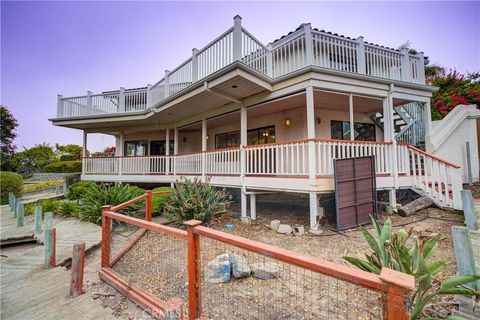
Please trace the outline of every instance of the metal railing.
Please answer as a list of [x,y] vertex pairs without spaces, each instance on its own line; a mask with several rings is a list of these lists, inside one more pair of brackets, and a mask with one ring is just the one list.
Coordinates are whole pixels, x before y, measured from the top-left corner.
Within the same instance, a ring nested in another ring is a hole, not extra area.
[[153,85],[141,89],[112,91],[99,94],[89,94],[85,96],[58,98],[57,117],[62,118],[103,114],[143,111],[176,94],[236,61],[240,61],[256,71],[272,78],[277,78],[308,66],[314,66],[377,77],[416,83],[425,83],[423,54],[411,55],[406,50],[400,51],[382,47],[364,42],[362,37],[352,39],[312,29],[309,23],[298,30],[280,40],[266,46],[241,26],[241,18],[237,15],[234,19],[234,25],[202,49],[193,49],[191,57],[171,71],[165,71],[165,77]]

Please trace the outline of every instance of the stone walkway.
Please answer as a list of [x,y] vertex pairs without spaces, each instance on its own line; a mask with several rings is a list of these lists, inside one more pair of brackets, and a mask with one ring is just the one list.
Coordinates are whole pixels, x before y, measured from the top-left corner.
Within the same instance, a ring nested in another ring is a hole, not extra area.
[[[113,319],[110,309],[102,308],[100,301],[93,300],[90,295],[84,294],[74,299],[68,298],[70,278],[70,272],[61,266],[51,269],[44,269],[44,245],[31,245],[10,247],[2,249],[0,263],[1,319]],[[101,227],[90,223],[80,222],[75,219],[55,219],[53,224],[57,231],[57,253],[56,258],[57,264],[66,264],[70,261],[74,242],[85,239],[87,250],[98,246],[101,241]],[[1,206],[1,222],[2,240],[6,236],[33,236],[33,219],[25,218],[25,226],[17,229],[13,214],[7,206]],[[38,238],[38,243],[43,243],[43,232]]]

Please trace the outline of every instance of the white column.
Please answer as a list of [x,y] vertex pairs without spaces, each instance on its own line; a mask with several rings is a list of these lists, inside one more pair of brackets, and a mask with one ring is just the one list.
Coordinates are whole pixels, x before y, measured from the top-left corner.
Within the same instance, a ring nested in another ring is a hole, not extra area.
[[92,107],[92,94],[94,94],[90,91],[87,91],[87,107],[91,109]]
[[147,84],[147,88],[146,101],[146,107],[148,110],[149,106],[150,108],[152,104],[151,89],[152,85],[151,84]]
[[350,130],[350,136],[351,136],[350,140],[355,140],[354,133],[355,132],[354,127],[354,120],[353,101],[353,95],[351,92],[349,95],[349,104]]
[[242,186],[241,191],[241,217],[243,218],[247,218],[247,196],[244,188]]
[[173,169],[174,175],[176,175],[176,157],[178,154],[178,147],[179,131],[177,127],[175,127],[174,130],[174,153],[173,162],[174,160]]
[[123,87],[121,87],[119,91],[119,97],[118,112],[125,112],[126,109],[125,104],[125,88]]
[[247,126],[248,128],[247,120],[248,118],[246,106],[242,105],[240,111],[240,173],[242,178],[244,177],[246,169],[246,152],[245,147],[247,144]]
[[124,133],[125,132],[121,131],[119,137],[119,148],[120,146],[118,153],[119,158],[118,159],[118,171],[119,175],[122,175],[123,167],[123,156],[125,155],[124,144]]
[[[314,101],[313,86],[309,85],[306,89],[307,127],[307,139],[315,139],[315,122]],[[315,143],[313,140],[308,140],[308,159],[309,179],[316,179],[316,164]]]
[[256,196],[253,192],[251,195],[250,193],[250,217],[252,220],[256,220]]
[[266,71],[267,76],[274,78],[273,77],[273,59],[272,48],[272,44],[270,43],[266,46],[267,50],[266,57],[266,61],[267,73]]
[[306,23],[305,25],[304,23],[305,42],[306,60],[306,66],[310,66],[314,64],[313,53],[313,41],[311,29],[311,25],[310,23]]
[[57,96],[57,117],[60,118],[64,117],[66,115],[66,111],[65,113],[63,106],[64,105],[62,100],[63,96],[59,94]]
[[402,53],[401,70],[401,79],[404,81],[408,82],[412,82],[412,75],[409,58],[409,54],[408,49],[404,48],[401,52]]
[[418,62],[418,82],[422,84],[425,84],[425,69],[424,56],[424,52],[420,52],[416,54],[419,59]]
[[202,119],[202,176],[205,176],[206,166],[206,153],[205,153],[207,149],[207,121],[204,117],[204,119]]
[[116,151],[117,156],[124,156],[124,133],[122,130],[119,135],[119,150]]
[[192,83],[195,83],[198,79],[198,54],[199,50],[195,48],[193,48],[192,51]]
[[358,44],[357,49],[357,72],[361,74],[366,74],[365,50],[364,37],[361,36],[356,39]]
[[237,14],[234,18],[234,22],[233,39],[233,59],[234,61],[241,60],[242,56],[242,31],[241,22],[242,18],[238,15]]
[[82,174],[86,173],[85,172],[86,159],[85,159],[87,156],[87,133],[84,129],[83,131],[83,135],[82,152]]
[[166,165],[166,169],[165,172],[167,176],[170,172],[170,156],[169,158],[170,152],[170,130],[171,129],[167,128],[165,134],[165,147],[166,161],[165,160]]
[[425,136],[429,135],[432,129],[431,107],[431,105],[430,100],[426,102],[425,101],[424,107],[424,111],[423,109],[424,114]]
[[394,90],[393,84],[391,84],[387,99],[388,103],[389,117],[389,122],[391,130],[390,131],[390,141],[392,142],[391,149],[391,167],[393,179],[393,184],[394,190],[391,194],[391,202],[396,205],[396,200],[395,191],[398,187],[398,164],[397,157],[398,159],[397,150],[397,143],[395,139],[394,122],[394,118],[393,99],[392,95]]
[[384,141],[386,142],[390,142],[391,140],[391,126],[393,126],[393,122],[394,121],[390,122],[390,112],[389,108],[388,99],[386,98],[384,99],[383,100],[383,113]]

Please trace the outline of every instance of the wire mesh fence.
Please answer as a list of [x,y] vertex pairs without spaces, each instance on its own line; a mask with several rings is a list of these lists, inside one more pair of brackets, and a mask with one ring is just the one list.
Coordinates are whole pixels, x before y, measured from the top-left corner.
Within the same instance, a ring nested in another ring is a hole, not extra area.
[[384,294],[352,283],[312,271],[215,240],[202,236],[200,241],[201,289],[201,304],[202,316],[208,319],[365,319],[383,319],[383,308]]

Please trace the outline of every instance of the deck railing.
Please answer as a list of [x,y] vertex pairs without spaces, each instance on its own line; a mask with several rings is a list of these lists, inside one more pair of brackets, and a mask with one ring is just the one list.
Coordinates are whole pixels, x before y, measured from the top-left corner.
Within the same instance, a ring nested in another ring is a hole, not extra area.
[[234,20],[234,25],[202,49],[193,49],[191,57],[171,71],[165,71],[165,77],[153,85],[145,88],[130,90],[123,89],[97,94],[88,93],[86,96],[66,97],[59,96],[57,117],[61,118],[116,113],[143,111],[176,94],[236,61],[241,62],[260,73],[272,78],[277,78],[308,66],[314,66],[377,77],[416,83],[425,83],[423,53],[412,55],[405,50],[401,51],[382,47],[364,42],[362,37],[352,39],[313,29],[309,24],[287,36],[266,46],[241,26],[241,19],[238,15]]
[[[200,221],[192,220],[185,222],[186,230],[152,222],[152,198],[163,193],[147,191],[145,194],[119,205],[102,207],[102,241],[100,277],[121,292],[155,318],[162,319],[237,319],[262,318],[269,319],[284,318],[307,319],[383,319],[408,320],[410,311],[409,298],[415,287],[413,276],[384,268],[379,275],[355,268],[265,244],[202,226]],[[145,210],[145,216],[137,217],[121,214],[133,206],[139,211]],[[244,280],[237,279],[240,271]],[[228,257],[224,261],[218,257]],[[221,275],[222,283],[217,280]]]

